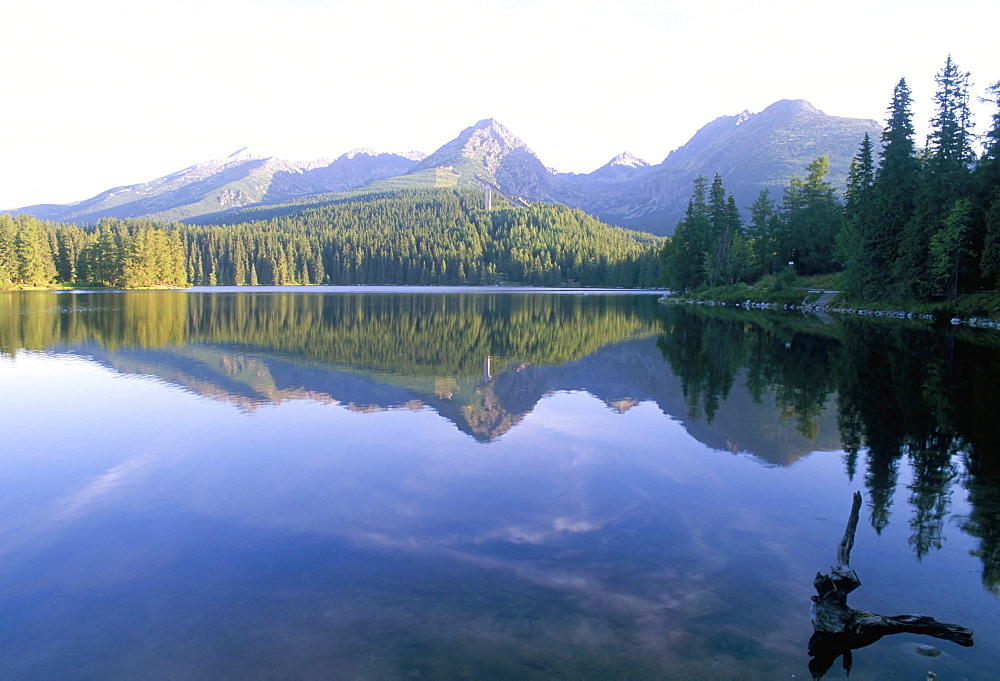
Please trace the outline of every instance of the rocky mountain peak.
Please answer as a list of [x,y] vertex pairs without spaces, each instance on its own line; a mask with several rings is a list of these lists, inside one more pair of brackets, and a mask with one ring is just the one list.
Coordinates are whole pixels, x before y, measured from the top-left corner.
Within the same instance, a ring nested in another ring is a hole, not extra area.
[[356,155],[372,156],[376,156],[377,152],[369,148],[363,147],[352,149],[342,155],[342,158],[353,159]]
[[269,155],[259,153],[250,147],[244,147],[226,156],[224,159],[214,160],[213,163],[224,165],[228,163],[269,158]]
[[537,159],[527,145],[494,119],[484,119],[462,131],[457,137],[444,145],[421,162],[415,170],[445,166],[461,165],[464,159],[470,160],[480,165],[490,174],[495,176],[502,163],[513,151]]
[[650,164],[643,160],[626,151],[613,158],[607,165],[612,166],[639,167],[648,167]]
[[761,117],[774,116],[815,115],[826,115],[805,99],[785,99],[775,102],[756,115]]
[[534,155],[524,142],[511,133],[508,129],[493,119],[484,119],[465,131],[469,133],[463,146],[463,154],[474,158],[482,156],[485,160],[484,164],[490,173],[494,173],[501,159],[513,150],[518,149],[524,150]]

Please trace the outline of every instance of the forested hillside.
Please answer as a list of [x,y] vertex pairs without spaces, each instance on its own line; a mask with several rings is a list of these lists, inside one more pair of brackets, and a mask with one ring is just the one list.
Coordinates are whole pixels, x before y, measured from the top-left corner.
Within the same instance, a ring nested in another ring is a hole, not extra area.
[[1000,81],[987,90],[996,109],[982,152],[977,155],[969,105],[969,76],[949,57],[936,78],[938,89],[927,149],[920,150],[915,143],[910,90],[902,78],[893,91],[887,123],[877,144],[866,133],[851,164],[843,202],[828,179],[829,163],[825,155],[808,164],[804,181],[794,176],[777,202],[765,189],[758,197],[745,225],[720,175],[697,179],[685,215],[661,252],[668,284],[678,292],[751,282],[767,274],[818,274],[842,271],[842,287],[855,300],[896,302],[955,301],[959,292],[994,290],[1000,285]]
[[163,224],[145,220],[101,219],[93,229],[46,222],[24,215],[0,217],[0,281],[6,286],[91,285],[133,288],[165,285],[404,284],[495,284],[507,282],[550,286],[569,285],[638,287],[656,284],[660,238],[610,227],[582,212],[559,205],[537,204],[529,208],[482,210],[482,193],[467,188],[392,192],[349,198],[308,208],[282,207],[233,216],[234,224],[206,225]]

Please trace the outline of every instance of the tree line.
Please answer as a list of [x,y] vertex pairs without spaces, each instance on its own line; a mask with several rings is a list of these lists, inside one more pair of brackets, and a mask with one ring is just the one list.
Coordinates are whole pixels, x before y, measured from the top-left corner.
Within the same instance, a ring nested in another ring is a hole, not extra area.
[[185,286],[188,279],[184,258],[184,244],[181,230],[148,220],[125,220],[103,219],[93,228],[43,221],[26,214],[11,216],[3,213],[0,217],[0,288],[45,287],[54,284],[100,286],[122,288],[148,288],[158,286]]
[[887,122],[878,145],[866,134],[852,163],[843,200],[825,178],[829,171],[828,157],[820,157],[808,165],[804,181],[793,175],[779,205],[764,189],[751,207],[746,222],[717,174],[710,185],[706,177],[697,178],[685,215],[661,250],[666,285],[680,292],[750,281],[786,270],[806,275],[843,271],[843,288],[850,297],[861,300],[904,301],[955,300],[959,291],[992,290],[1000,283],[1000,81],[988,88],[989,101],[997,106],[980,155],[974,151],[976,141],[969,106],[969,76],[949,57],[936,76],[935,111],[925,149],[916,147],[909,89],[902,78],[894,89]]
[[725,190],[722,177],[716,173],[710,185],[705,177],[695,178],[693,191],[683,218],[660,251],[665,281],[671,289],[681,292],[754,281],[767,274],[775,274],[787,266],[802,274],[816,274],[836,271],[838,267],[835,257],[835,239],[843,224],[843,207],[837,198],[835,187],[825,179],[829,173],[829,158],[822,156],[808,165],[806,178],[802,180],[794,174],[785,190],[782,203],[778,204],[771,198],[769,190],[764,189],[750,208],[750,221],[745,223],[732,195]]
[[611,227],[578,210],[559,205],[537,204],[527,209],[482,210],[481,193],[467,189],[386,192],[340,200],[317,206],[276,209],[248,221],[214,225],[163,224],[147,220],[102,218],[93,228],[45,222],[26,215],[0,216],[0,284],[10,287],[58,284],[130,288],[195,285],[380,284],[474,285],[510,282],[543,286],[581,285],[631,288],[653,286],[659,278],[658,251],[662,238]]

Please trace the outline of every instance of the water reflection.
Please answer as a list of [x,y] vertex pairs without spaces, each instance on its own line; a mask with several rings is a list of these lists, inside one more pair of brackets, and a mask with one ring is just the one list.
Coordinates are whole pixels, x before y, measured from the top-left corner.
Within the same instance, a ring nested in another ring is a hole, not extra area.
[[[902,553],[929,563],[964,531],[981,566],[983,584],[996,594],[1000,583],[1000,429],[997,422],[998,341],[989,332],[967,329],[942,331],[894,322],[848,319],[826,323],[806,317],[658,305],[652,296],[554,296],[507,294],[150,293],[0,294],[0,353],[21,358],[26,350],[87,359],[90,364],[186,391],[183,396],[202,403],[169,409],[151,400],[163,430],[159,440],[139,428],[151,410],[139,398],[95,417],[60,416],[83,433],[73,440],[73,466],[105,461],[88,482],[62,494],[50,516],[23,509],[25,528],[45,518],[140,537],[131,517],[146,518],[145,498],[162,514],[187,513],[205,522],[204,545],[226,536],[220,551],[247,554],[310,585],[288,597],[306,609],[315,601],[314,588],[334,592],[321,622],[349,645],[341,663],[381,645],[408,661],[378,673],[441,676],[479,668],[487,676],[588,676],[587,668],[654,676],[669,664],[688,676],[698,669],[689,660],[721,655],[732,670],[753,662],[759,676],[777,656],[801,660],[801,632],[808,594],[800,589],[816,566],[800,549],[815,540],[827,491],[850,480],[866,489],[868,530],[886,544],[903,529]],[[440,645],[434,634],[414,637],[430,617],[439,634],[480,625],[493,656]],[[254,580],[251,568],[219,558],[226,571],[196,563],[196,577],[223,591]],[[181,532],[129,559],[161,576],[174,568],[163,555],[185,554]],[[76,394],[61,376],[56,386],[81,403],[110,397],[90,385]],[[110,461],[109,437],[143,445],[122,460]],[[281,608],[269,601],[247,617],[260,626]],[[115,547],[95,545],[83,560],[84,573]],[[137,429],[110,436],[98,427],[102,419]],[[387,608],[398,618],[362,639]],[[45,562],[41,554],[18,568],[27,576]],[[555,652],[574,646],[587,652],[568,660]],[[288,533],[335,540],[292,541]],[[523,641],[546,640],[544,651]]]
[[[959,625],[944,623],[923,615],[907,615],[889,616],[853,609],[847,603],[848,596],[862,584],[850,563],[851,553],[854,545],[862,501],[861,493],[855,492],[847,526],[837,550],[837,564],[831,568],[829,573],[817,573],[813,583],[817,593],[812,597],[811,618],[814,631],[809,641],[808,652],[811,658],[809,667],[814,679],[820,679],[828,672],[838,658],[843,657],[843,669],[849,675],[853,662],[853,650],[869,646],[886,636],[910,633],[951,641],[965,647],[974,646],[974,632]],[[936,656],[941,654],[940,650],[924,645],[925,654]]]
[[358,412],[430,407],[481,442],[495,440],[520,422],[545,395],[559,391],[586,390],[620,414],[646,401],[654,401],[664,413],[676,416],[697,438],[714,448],[754,455],[770,464],[787,465],[812,451],[839,449],[838,429],[832,410],[819,411],[806,429],[777,409],[773,396],[755,386],[750,392],[741,385],[709,421],[688,408],[677,377],[652,344],[660,332],[663,309],[652,296],[554,296],[515,294],[429,294],[210,293],[139,292],[126,294],[88,293],[62,296],[22,294],[0,295],[0,314],[14,322],[0,330],[0,350],[12,355],[23,349],[66,349],[97,360],[121,372],[155,376],[198,393],[252,411],[263,405],[302,399],[343,404]]
[[[559,390],[586,390],[620,412],[649,399],[682,421],[691,433],[712,447],[751,454],[784,466],[810,451],[844,449],[846,474],[853,480],[862,465],[872,527],[881,532],[889,522],[901,462],[906,461],[915,473],[909,488],[911,544],[919,558],[941,546],[954,483],[961,479],[975,503],[962,528],[981,539],[985,586],[1000,593],[1000,531],[996,523],[1000,414],[1000,340],[986,330],[939,330],[916,325],[846,317],[831,324],[812,317],[658,305],[652,296],[544,296],[525,294],[407,294],[189,293],[161,292],[65,295],[0,293],[0,353],[68,347],[123,371],[157,376],[251,411],[261,404],[305,398],[343,403],[358,411],[431,407],[476,439],[489,442],[512,429],[546,394]],[[653,337],[666,364],[658,362],[641,339]]]
[[735,311],[693,311],[674,306],[668,310],[659,344],[664,356],[682,381],[690,412],[703,412],[710,421],[741,372],[754,399],[770,392],[784,417],[792,420],[803,434],[813,433],[819,415],[835,400],[847,476],[853,479],[863,453],[871,525],[880,533],[888,524],[901,461],[907,461],[915,474],[909,488],[911,544],[918,558],[941,546],[954,482],[961,477],[972,498],[985,503],[987,517],[979,504],[964,527],[984,541],[977,553],[984,558],[983,584],[996,593],[1000,582],[996,524],[984,520],[995,515],[996,463],[1000,449],[1000,429],[995,414],[1000,413],[1000,394],[993,388],[1000,379],[1000,343],[994,334],[975,330],[939,330],[919,325],[844,318],[832,324],[780,315],[748,315]]

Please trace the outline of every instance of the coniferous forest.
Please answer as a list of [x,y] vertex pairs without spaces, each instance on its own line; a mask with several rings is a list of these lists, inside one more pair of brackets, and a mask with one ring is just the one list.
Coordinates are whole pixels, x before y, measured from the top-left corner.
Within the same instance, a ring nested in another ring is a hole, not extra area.
[[687,211],[661,252],[666,283],[674,290],[682,292],[755,281],[763,276],[783,272],[806,275],[842,272],[841,287],[854,300],[904,302],[942,300],[953,302],[959,293],[996,289],[1000,280],[1000,81],[988,88],[990,103],[996,106],[990,130],[983,136],[983,150],[979,154],[970,111],[969,76],[949,56],[936,78],[935,110],[925,148],[919,148],[914,137],[911,91],[903,78],[894,88],[885,129],[878,143],[865,136],[852,163],[843,199],[825,178],[830,169],[827,157],[819,157],[807,167],[805,180],[793,176],[778,203],[765,189],[754,202],[746,224],[718,174],[711,180],[697,178]]
[[610,227],[580,211],[559,205],[537,204],[529,208],[482,210],[482,194],[470,188],[389,192],[337,200],[319,206],[267,208],[234,217],[232,224],[201,225],[165,224],[136,219],[102,219],[92,228],[44,222],[27,215],[0,216],[0,279],[8,286],[84,285],[135,288],[160,286],[330,284],[472,285],[510,283],[543,286],[579,285],[634,288],[655,285],[659,274],[657,253],[663,238]]
[[720,175],[697,178],[684,216],[668,239],[611,227],[580,211],[553,204],[485,211],[479,191],[470,189],[400,190],[341,197],[314,204],[259,207],[217,217],[218,225],[165,224],[143,219],[103,219],[89,227],[45,222],[27,215],[0,216],[0,287],[17,288],[57,285],[144,288],[161,286],[327,284],[475,285],[509,283],[542,286],[650,287],[661,283],[680,293],[757,281],[763,277],[841,273],[839,286],[850,299],[892,302],[955,301],[959,293],[997,289],[1000,278],[1000,81],[987,89],[995,110],[981,150],[971,121],[969,76],[949,57],[937,75],[931,131],[923,148],[915,140],[910,89],[902,78],[894,88],[881,140],[861,139],[842,198],[828,179],[829,159],[822,155],[807,166],[803,180],[794,175],[778,198],[763,190],[751,207],[738,207]]

